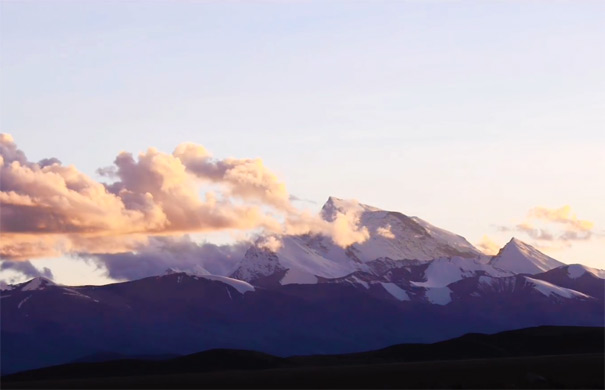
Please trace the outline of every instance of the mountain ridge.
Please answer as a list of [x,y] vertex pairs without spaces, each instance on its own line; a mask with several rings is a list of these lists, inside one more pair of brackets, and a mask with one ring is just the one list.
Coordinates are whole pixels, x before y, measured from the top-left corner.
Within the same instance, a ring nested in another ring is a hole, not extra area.
[[366,241],[341,248],[336,245],[326,236],[309,234],[294,236],[289,235],[275,236],[281,243],[280,249],[272,250],[254,245],[249,248],[238,267],[230,276],[251,282],[260,278],[267,278],[278,273],[285,273],[279,280],[285,283],[317,283],[317,277],[326,278],[342,277],[355,271],[371,271],[366,264],[380,258],[388,258],[394,260],[416,260],[427,261],[442,257],[455,256],[478,259],[484,255],[463,237],[434,226],[417,217],[409,217],[399,212],[382,210],[376,207],[363,204],[355,200],[345,200],[330,196],[319,213],[325,221],[332,221],[340,214],[354,215],[359,221],[358,227],[367,229],[369,237]]
[[[428,263],[404,262],[400,267],[388,269],[379,275],[359,271],[341,278],[319,280],[317,284],[297,284],[254,286],[241,281],[245,289],[228,278],[179,272],[102,286],[69,286],[51,285],[42,289],[22,290],[27,282],[1,292],[2,306],[2,371],[6,372],[60,363],[110,348],[127,355],[180,354],[212,348],[249,348],[280,355],[294,354],[355,352],[401,342],[437,341],[470,332],[492,332],[533,325],[565,325],[604,326],[605,280],[588,273],[581,277],[571,278],[566,267],[535,275],[494,275],[486,272],[485,264],[477,263],[477,269],[467,269],[451,280],[435,279]],[[472,261],[468,259],[434,260],[457,268],[457,261]],[[553,278],[566,276],[566,287],[554,284]]]
[[532,246],[514,237],[504,246],[498,252],[488,263],[498,268],[516,273],[534,274],[547,271],[565,265],[565,264],[554,259],[542,253]]
[[[61,363],[108,350],[123,355],[179,355],[216,348],[251,349],[277,355],[347,353],[379,348],[403,342],[436,342],[471,332],[493,332],[538,325],[604,326],[605,319],[605,272],[586,267],[562,264],[515,239],[489,261],[462,237],[435,227],[422,220],[360,204],[331,198],[326,212],[360,212],[359,221],[371,234],[367,244],[340,248],[327,237],[317,235],[281,236],[281,250],[272,250],[262,244],[263,237],[248,249],[239,269],[230,275],[210,275],[200,267],[193,273],[171,268],[162,274],[100,286],[62,286],[40,277],[1,290],[2,371],[9,372]],[[434,258],[401,259],[399,254],[410,251],[417,254],[436,254]],[[515,266],[543,266],[542,272],[517,273]]]
[[[406,363],[427,361],[436,366],[441,362],[465,362],[469,359],[483,359],[501,367],[502,359],[547,356],[600,356],[602,361],[603,349],[603,328],[571,327],[533,327],[491,334],[466,334],[460,337],[432,344],[400,344],[377,350],[350,354],[279,357],[254,351],[215,349],[184,356],[159,359],[138,359],[125,357],[99,362],[78,362],[2,376],[2,382],[8,388],[15,386],[29,388],[53,388],[67,380],[72,381],[80,380],[80,388],[98,387],[99,378],[117,378],[118,383],[134,383],[150,385],[165,381],[164,376],[176,376],[187,377],[194,373],[224,372],[232,378],[240,376],[245,372],[265,373],[266,388],[274,375],[274,370],[285,370],[291,374],[296,370],[310,371],[307,377],[316,379],[304,383],[317,389],[325,379],[310,374],[314,367],[322,367],[331,372],[347,367],[357,371],[386,364],[392,365]],[[596,361],[590,364],[601,368],[591,371],[590,380],[596,383],[603,380],[603,365]],[[339,382],[349,385],[364,383],[346,376],[341,376]],[[373,375],[372,385],[380,384],[383,377]],[[529,360],[522,360],[518,363],[526,368],[533,367]],[[541,382],[552,382],[556,376],[546,375]],[[222,379],[214,385],[230,383]],[[521,383],[531,383],[532,376]],[[198,385],[205,382],[199,379],[194,379]],[[406,376],[409,383],[409,373],[400,376]],[[253,383],[249,379],[244,383]]]

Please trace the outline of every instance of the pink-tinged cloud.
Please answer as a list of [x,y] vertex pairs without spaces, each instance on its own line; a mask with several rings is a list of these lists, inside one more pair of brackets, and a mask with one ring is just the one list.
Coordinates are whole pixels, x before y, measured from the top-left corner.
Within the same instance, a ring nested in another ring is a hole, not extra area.
[[568,204],[557,209],[551,209],[544,207],[535,207],[528,213],[528,217],[547,221],[562,224],[566,226],[571,230],[575,231],[584,232],[590,231],[594,226],[593,222],[586,220],[580,220],[572,211]]
[[[498,231],[503,232],[513,232],[522,233],[536,241],[531,244],[538,248],[548,250],[557,250],[570,247],[573,241],[586,241],[599,234],[594,232],[594,223],[590,221],[579,219],[568,204],[559,208],[549,208],[540,206],[532,208],[527,214],[525,219],[513,226],[497,226]],[[487,248],[490,244],[481,242],[479,246],[483,245]]]
[[185,166],[187,170],[200,179],[212,182],[226,184],[231,195],[247,199],[249,201],[255,200],[282,209],[287,209],[291,208],[289,195],[283,182],[279,180],[277,176],[266,167],[260,159],[240,159],[230,158],[222,160],[212,159],[210,153],[202,146],[189,143],[183,143],[177,147],[173,153]]
[[334,243],[344,248],[352,244],[366,241],[370,236],[368,229],[365,227],[359,227],[359,223],[360,213],[353,210],[345,213],[337,212],[333,220],[329,221],[324,220],[313,214],[300,212],[289,215],[286,221],[285,226],[284,233],[292,235],[297,235],[311,233],[317,233],[331,237]]
[[478,243],[474,244],[483,252],[488,255],[496,255],[500,249],[502,247],[499,245],[489,237],[485,234]]
[[72,252],[101,253],[117,253],[134,249],[147,241],[149,236],[174,235],[190,232],[245,231],[259,228],[269,232],[293,234],[319,233],[331,236],[336,244],[344,246],[367,239],[369,235],[365,229],[358,229],[358,216],[341,214],[332,223],[293,207],[285,185],[258,159],[232,159],[216,160],[201,146],[188,143],[179,145],[171,155],[152,148],[134,158],[132,154],[123,152],[116,157],[113,166],[99,170],[100,174],[116,181],[106,184],[95,181],[72,166],[64,166],[56,159],[45,159],[37,163],[29,162],[23,152],[19,150],[10,135],[0,134],[0,219],[3,235],[0,245],[0,258],[21,259],[56,256]]
[[515,225],[515,230],[521,232],[526,233],[530,237],[534,239],[551,241],[555,239],[554,235],[550,232],[548,230],[534,227],[531,223],[527,222],[523,222]]

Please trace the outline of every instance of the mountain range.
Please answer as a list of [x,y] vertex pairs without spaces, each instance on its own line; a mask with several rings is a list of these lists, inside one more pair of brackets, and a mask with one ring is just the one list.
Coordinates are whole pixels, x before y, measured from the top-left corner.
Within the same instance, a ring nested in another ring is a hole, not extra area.
[[1,292],[2,374],[74,361],[87,356],[169,356],[189,354],[216,348],[248,349],[280,356],[315,354],[349,353],[381,348],[400,343],[441,341],[472,332],[489,333],[542,325],[605,326],[605,272],[578,264],[566,265],[513,237],[495,256],[486,256],[462,237],[434,226],[419,218],[331,197],[322,208],[321,215],[326,221],[333,221],[339,213],[354,213],[369,234],[367,241],[342,248],[326,236],[309,234],[273,236],[279,247],[263,245],[269,237],[261,237],[248,249],[235,270],[227,275],[194,274],[175,269],[142,279],[99,286],[63,286],[41,277],[8,287]]

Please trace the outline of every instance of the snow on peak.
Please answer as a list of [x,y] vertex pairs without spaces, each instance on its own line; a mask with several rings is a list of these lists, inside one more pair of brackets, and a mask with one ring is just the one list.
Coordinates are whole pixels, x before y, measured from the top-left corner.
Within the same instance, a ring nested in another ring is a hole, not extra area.
[[605,279],[605,270],[601,270],[589,267],[579,264],[573,264],[566,266],[568,276],[572,279],[576,279],[581,277],[585,274],[588,273],[600,278]]
[[42,290],[50,286],[56,285],[55,283],[50,280],[43,277],[37,277],[27,282],[21,287],[21,291],[25,291]]
[[209,275],[210,273],[202,267],[196,267],[195,269],[191,270],[186,270],[188,271],[178,269],[178,268],[169,267],[161,274],[157,277],[161,277],[173,275],[183,275],[191,277]]
[[482,254],[462,237],[433,225],[417,217],[409,217],[399,212],[381,210],[375,207],[362,204],[355,200],[346,200],[330,197],[322,210],[323,217],[328,220],[334,219],[335,213],[356,213],[359,217],[359,226],[367,229],[371,236],[366,241],[351,245],[351,252],[355,257],[363,262],[371,261],[381,257],[387,257],[398,260],[406,259],[429,260],[440,257],[457,256],[469,258],[479,258]]
[[280,285],[295,284],[318,284],[318,278],[314,275],[308,272],[296,268],[292,268],[287,270],[285,275],[280,281]]
[[564,264],[542,253],[530,245],[523,242],[513,237],[499,252],[498,254],[491,259],[489,263],[493,266],[500,269],[516,273],[533,274],[541,273],[564,265]]
[[352,213],[358,215],[367,211],[382,211],[375,207],[363,204],[354,199],[342,199],[330,196],[322,208],[321,214],[324,219],[328,221],[332,221],[336,218],[337,214],[348,214]]
[[358,218],[359,228],[367,229],[370,237],[363,242],[352,244],[346,248],[338,247],[329,237],[322,235],[286,235],[279,237],[281,245],[275,250],[268,250],[256,244],[249,248],[232,277],[253,282],[262,277],[283,272],[286,278],[282,283],[314,283],[316,276],[324,278],[339,278],[356,271],[370,272],[370,267],[366,264],[380,258],[387,258],[395,260],[411,260],[428,261],[438,258],[458,256],[464,258],[481,259],[481,253],[462,237],[434,226],[418,218],[412,218],[398,212],[387,211],[363,204],[355,200],[346,200],[330,197],[321,211],[323,219],[331,222],[340,214],[355,214]]
[[448,287],[431,287],[426,289],[425,293],[425,297],[430,303],[440,305],[446,305],[452,301],[452,296],[451,298],[452,290]]
[[534,279],[529,277],[525,277],[526,281],[533,286],[535,290],[546,296],[557,296],[570,299],[575,298],[586,299],[590,299],[591,297],[587,295],[577,291],[570,289],[561,287],[542,280]]
[[447,247],[448,255],[453,256],[473,257],[479,259],[483,257],[482,253],[478,250],[463,237],[461,236],[441,228],[435,226],[417,217],[409,218],[422,227],[433,238],[441,242],[444,248]]
[[243,294],[248,291],[253,291],[256,289],[251,285],[244,281],[224,276],[206,274],[204,273],[188,272],[184,272],[169,268],[161,276],[179,275],[177,278],[177,283],[181,283],[183,276],[197,280],[202,279],[206,280],[217,281],[228,285],[236,289],[239,293]]
[[228,285],[234,288],[241,294],[243,294],[249,291],[255,291],[254,287],[248,283],[244,281],[223,276],[213,275],[199,275],[195,277],[214,281],[218,281]]
[[452,258],[440,258],[431,261],[424,272],[424,276],[425,280],[421,282],[410,282],[414,285],[420,287],[444,287],[459,280],[479,274],[483,274],[494,277],[502,277],[511,276],[510,272],[504,271],[496,268],[488,264],[484,264],[477,260],[457,257]]
[[403,301],[408,301],[411,299],[410,298],[407,292],[400,287],[393,283],[389,283],[381,282],[382,287],[390,294],[393,296],[398,300]]

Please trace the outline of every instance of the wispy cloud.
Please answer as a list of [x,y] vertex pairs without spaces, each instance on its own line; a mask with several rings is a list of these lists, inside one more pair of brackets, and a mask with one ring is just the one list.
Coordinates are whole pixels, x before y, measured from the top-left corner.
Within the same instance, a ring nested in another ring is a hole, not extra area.
[[9,270],[13,271],[19,274],[21,276],[8,279],[8,283],[14,283],[19,281],[22,279],[30,279],[36,277],[42,276],[48,279],[54,279],[54,276],[52,272],[49,268],[45,267],[41,270],[37,269],[30,261],[15,261],[5,260],[0,262],[0,271],[4,271]]
[[527,234],[530,237],[534,239],[551,241],[555,239],[554,235],[546,229],[542,228],[538,228],[534,227],[531,223],[525,222],[517,224],[513,230]]
[[477,243],[476,244],[477,247],[486,254],[489,255],[493,255],[497,254],[500,248],[500,245],[499,245],[488,236],[484,235],[481,240]]
[[586,220],[579,220],[568,204],[557,209],[551,209],[544,207],[534,207],[528,214],[528,218],[531,218],[559,224],[565,226],[567,232],[585,233],[589,236],[594,226],[593,222]]
[[594,222],[587,220],[578,218],[569,204],[558,208],[551,208],[540,206],[535,207],[528,211],[524,219],[512,226],[506,226],[500,225],[496,226],[496,230],[500,232],[509,232],[513,234],[519,234],[534,240],[533,245],[541,249],[556,250],[565,249],[571,247],[573,242],[590,240],[594,236],[599,236],[599,233],[594,230]]
[[387,225],[383,227],[379,227],[376,231],[377,234],[386,238],[394,239],[395,237],[391,230],[391,225]]

